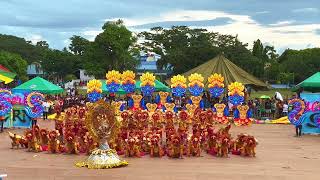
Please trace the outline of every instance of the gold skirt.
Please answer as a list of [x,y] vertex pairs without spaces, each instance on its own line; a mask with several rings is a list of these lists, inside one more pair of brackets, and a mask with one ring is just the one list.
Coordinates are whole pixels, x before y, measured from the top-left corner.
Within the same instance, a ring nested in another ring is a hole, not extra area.
[[78,167],[86,167],[90,169],[105,169],[119,167],[128,165],[128,162],[119,158],[116,151],[112,149],[105,150],[99,149],[95,149],[91,154],[85,161],[79,162],[75,164]]

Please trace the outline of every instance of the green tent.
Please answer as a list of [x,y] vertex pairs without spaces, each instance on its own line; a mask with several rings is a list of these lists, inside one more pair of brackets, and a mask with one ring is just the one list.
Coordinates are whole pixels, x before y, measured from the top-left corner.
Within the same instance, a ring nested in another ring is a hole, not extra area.
[[60,87],[40,77],[36,77],[28,81],[13,89],[12,88],[13,92],[30,91],[35,91],[40,92],[46,94],[58,94],[64,92],[64,90]]
[[[155,91],[162,91],[169,92],[170,90],[170,88],[166,86],[166,85],[161,82],[157,80],[155,82]],[[102,83],[102,90],[104,93],[108,93],[108,91],[106,87],[106,80],[100,80]],[[135,85],[136,86],[135,90],[138,91],[140,91],[141,85],[140,87],[141,82],[142,81],[138,80]],[[118,94],[126,94],[126,93],[121,87],[117,93]]]
[[[194,73],[198,73],[202,75],[204,77],[205,81],[204,82],[206,88],[208,84],[207,78],[208,80],[208,77],[215,73],[221,74],[224,78],[224,83],[226,87],[233,82],[239,82],[245,85],[250,85],[255,89],[268,89],[268,86],[257,78],[242,69],[233,63],[222,55],[219,55],[214,58],[208,61],[203,64],[196,67],[183,74],[186,77]],[[169,79],[165,81],[169,84],[171,84]]]
[[319,92],[320,90],[320,72],[318,72],[314,74],[308,78],[298,84],[294,87],[293,88],[292,90],[294,91],[298,91],[300,89],[307,91],[315,92]]

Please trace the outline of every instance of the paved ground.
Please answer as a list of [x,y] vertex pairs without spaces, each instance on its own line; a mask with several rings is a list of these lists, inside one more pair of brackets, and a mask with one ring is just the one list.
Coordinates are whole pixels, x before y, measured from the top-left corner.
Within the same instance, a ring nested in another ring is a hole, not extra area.
[[[114,179],[119,179],[142,180],[151,179],[156,180],[179,179],[183,180],[196,179],[217,179],[222,180],[226,179],[239,180],[261,180],[268,179],[291,180],[298,179],[300,180],[319,179],[320,175],[319,171],[320,159],[320,136],[305,136],[301,138],[297,138],[293,137],[294,130],[292,126],[288,125],[254,125],[250,127],[233,127],[231,130],[234,135],[240,132],[246,132],[256,136],[260,143],[257,148],[257,158],[245,158],[231,155],[231,157],[226,159],[214,157],[203,153],[203,157],[197,158],[173,159],[163,158],[161,159],[145,157],[139,159],[133,158],[126,159],[131,163],[128,167],[114,169],[98,170],[89,170],[85,168],[75,168],[73,163],[86,157],[79,155],[55,155],[44,153],[30,153],[23,150],[14,150],[10,149],[10,140],[6,133],[0,133],[0,174],[4,173],[8,174],[7,180],[19,179],[28,180],[75,179],[79,180],[86,179],[103,180]],[[41,126],[53,127],[52,122],[44,122]],[[9,131],[20,133],[24,130],[16,129]]]

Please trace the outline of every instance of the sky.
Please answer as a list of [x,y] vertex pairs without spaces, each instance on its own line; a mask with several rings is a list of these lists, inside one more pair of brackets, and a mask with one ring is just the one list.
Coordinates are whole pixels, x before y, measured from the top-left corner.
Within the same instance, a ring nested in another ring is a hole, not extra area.
[[279,53],[288,48],[295,49],[300,49],[316,47],[320,47],[320,0],[0,0],[0,34],[8,34],[18,36],[30,40],[34,43],[41,40],[48,41],[51,48],[60,49],[68,46],[70,42],[69,38],[74,35],[79,35],[91,40],[101,32],[101,28],[104,23],[111,20],[122,19],[127,27],[134,32],[138,32],[147,30],[155,26],[160,26],[168,28],[174,25],[186,25],[191,27],[204,28],[214,32],[218,32],[222,34],[228,34],[237,35],[241,41],[249,44],[251,49],[253,41],[259,38],[263,43],[274,46]]

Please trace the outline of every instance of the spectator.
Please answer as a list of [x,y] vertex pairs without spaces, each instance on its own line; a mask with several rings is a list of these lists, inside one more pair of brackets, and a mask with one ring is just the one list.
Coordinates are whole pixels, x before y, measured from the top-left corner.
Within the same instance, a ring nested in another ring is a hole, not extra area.
[[282,110],[283,114],[282,112],[283,116],[287,116],[288,114],[288,105],[286,101],[283,105],[283,112]]
[[48,101],[44,101],[43,104],[44,109],[43,114],[43,120],[47,120],[48,119],[48,115],[50,107],[50,105]]
[[269,117],[270,117],[271,113],[271,102],[268,98],[268,100],[266,100],[265,105],[266,116]]
[[271,110],[272,118],[274,119],[275,118],[276,110],[276,103],[274,99],[271,101]]

